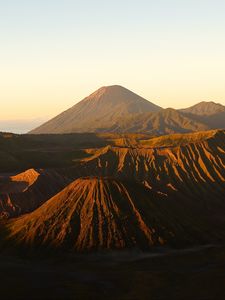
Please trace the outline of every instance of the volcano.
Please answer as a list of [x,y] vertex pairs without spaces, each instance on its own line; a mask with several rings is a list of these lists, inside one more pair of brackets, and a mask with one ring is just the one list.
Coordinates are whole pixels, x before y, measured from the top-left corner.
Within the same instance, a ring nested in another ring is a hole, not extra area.
[[[17,244],[38,249],[42,247],[46,249],[52,248],[65,249],[77,252],[81,252],[111,249],[126,249],[130,248],[149,249],[154,246],[168,245],[173,246],[183,246],[217,242],[224,239],[224,227],[225,159],[225,136],[224,131],[214,131],[171,135],[143,140],[134,147],[128,142],[119,146],[109,146],[93,151],[91,156],[80,161],[73,167],[63,171],[69,173],[75,180],[58,193],[44,203],[39,200],[39,208],[30,213],[14,219],[9,220],[6,226],[7,239]],[[34,172],[30,172],[33,177],[27,184],[30,191],[29,184],[35,185],[37,181]],[[26,178],[27,174],[15,177],[20,179]]]
[[102,87],[72,107],[31,132],[32,134],[53,133],[62,133],[85,132],[92,132],[101,131],[106,128],[113,126],[118,119],[145,112],[156,112],[162,108],[148,101],[127,89],[118,85],[113,85],[115,86]]
[[134,248],[144,249],[148,249],[153,246],[176,243],[184,243],[196,240],[201,236],[200,239],[204,239],[205,233],[200,235],[201,225],[196,215],[190,219],[191,212],[187,209],[183,210],[183,207],[178,203],[171,206],[171,202],[163,195],[153,191],[136,182],[131,182],[119,181],[114,179],[94,177],[82,178],[76,180],[62,191],[47,202],[34,212],[9,222],[7,229],[9,233],[9,240],[13,240],[17,244],[37,249],[42,246],[46,248],[50,247],[57,248],[67,249],[78,252],[84,252],[94,250]]
[[34,134],[52,134],[75,133],[142,133],[154,135],[160,135],[178,133],[182,133],[225,128],[225,107],[220,104],[212,102],[201,102],[189,108],[177,110],[170,108],[164,109],[150,102],[127,89],[118,85],[102,87],[75,105],[29,133]]

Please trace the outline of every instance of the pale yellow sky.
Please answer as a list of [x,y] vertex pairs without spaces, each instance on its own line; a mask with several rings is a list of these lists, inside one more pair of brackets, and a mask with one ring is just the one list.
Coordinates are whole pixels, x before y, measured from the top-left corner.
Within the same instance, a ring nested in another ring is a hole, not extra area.
[[167,1],[163,0],[155,1],[118,1],[108,2],[100,0],[96,0],[94,6],[91,0],[87,6],[83,1],[71,1],[45,0],[33,1],[23,0],[0,3],[0,37],[1,41],[0,60],[0,99],[1,103],[0,120],[19,119],[45,119],[50,118],[73,105],[94,91],[102,86],[118,84],[130,89],[145,98],[163,107],[171,107],[178,108],[187,107],[201,101],[213,101],[225,104],[225,2],[217,0],[181,1],[175,0]]
[[108,74],[104,67],[98,68],[98,63],[90,68],[86,64],[81,71],[76,71],[76,63],[71,70],[62,68],[55,72],[50,69],[41,69],[30,77],[29,71],[24,73],[18,72],[11,75],[0,76],[0,80],[3,84],[0,93],[2,99],[1,104],[0,119],[20,119],[47,118],[55,115],[70,107],[101,86],[117,84],[122,85],[152,102],[164,107],[169,107],[180,108],[190,106],[201,101],[213,101],[225,104],[225,96],[223,70],[225,70],[225,63],[204,66],[197,62],[191,64],[182,62],[172,65],[173,62],[155,66],[153,62],[141,66],[140,64],[130,66],[124,64],[123,67],[126,71],[126,74],[117,73],[117,66],[110,65],[111,74]]

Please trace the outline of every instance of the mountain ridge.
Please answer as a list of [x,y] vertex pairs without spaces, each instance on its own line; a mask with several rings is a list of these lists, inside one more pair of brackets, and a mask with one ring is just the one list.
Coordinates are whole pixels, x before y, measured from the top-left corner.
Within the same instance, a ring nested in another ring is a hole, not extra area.
[[160,134],[158,135],[190,132],[220,128],[225,128],[225,106],[217,103],[203,101],[195,105],[185,109],[179,109],[168,108],[164,109],[159,106],[152,103],[129,90],[119,85],[107,86],[102,87],[67,110],[30,132],[32,134],[52,134],[92,132],[97,133],[103,132],[128,133],[130,132],[137,133]]
[[[137,249],[148,250],[155,246],[185,247],[189,245],[201,245],[223,241],[225,236],[224,229],[225,223],[224,219],[225,169],[225,130],[212,130],[200,132],[151,137],[136,135],[117,135],[114,142],[102,148],[86,149],[90,156],[75,161],[73,166],[54,170],[29,170],[17,175],[12,176],[13,184],[26,183],[25,189],[21,185],[21,193],[18,189],[13,192],[0,195],[4,213],[8,213],[11,218],[6,220],[3,231],[7,233],[3,242],[12,247],[21,246],[35,251],[40,249],[68,250],[72,252],[85,252],[107,250]],[[42,192],[48,187],[47,195]]]
[[188,113],[196,115],[202,115],[200,116],[207,115],[211,115],[225,111],[225,106],[221,105],[223,104],[212,102],[214,101],[202,101],[190,107],[183,109],[181,109],[179,110],[185,113]]

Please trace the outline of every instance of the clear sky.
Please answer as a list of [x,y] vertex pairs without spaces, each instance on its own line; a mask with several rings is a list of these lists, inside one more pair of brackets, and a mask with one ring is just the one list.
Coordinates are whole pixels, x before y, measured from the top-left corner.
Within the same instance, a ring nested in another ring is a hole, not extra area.
[[189,106],[203,100],[219,102],[225,105],[225,0],[137,0],[59,0],[0,0],[0,97],[1,105],[0,120],[17,119],[41,119],[51,117],[68,108],[101,86],[107,85],[120,84],[161,106],[179,108]]

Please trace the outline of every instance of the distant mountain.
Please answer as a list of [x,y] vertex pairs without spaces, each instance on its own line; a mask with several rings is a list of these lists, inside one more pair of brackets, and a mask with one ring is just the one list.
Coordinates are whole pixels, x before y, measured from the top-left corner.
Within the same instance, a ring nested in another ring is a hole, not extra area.
[[115,85],[113,86],[103,87],[98,90],[75,105],[71,108],[57,116],[51,120],[32,131],[33,134],[48,133],[61,133],[84,132],[96,132],[113,125],[120,118],[127,117],[139,113],[160,111],[161,107],[157,106],[125,88],[121,86]]
[[71,108],[64,112],[30,132],[31,134],[66,133],[86,132],[103,133],[145,133],[159,135],[174,133],[182,133],[221,128],[225,128],[225,106],[212,102],[202,102],[186,109],[177,110],[170,108],[164,109],[144,99],[136,94],[121,86],[116,85],[101,88],[75,105]]
[[156,135],[168,134],[175,133],[183,133],[196,131],[200,131],[210,129],[207,125],[203,124],[194,118],[176,110],[171,108],[163,109],[157,112],[153,113],[145,113],[139,114],[126,118],[121,119],[115,124],[110,128],[106,128],[104,132],[108,132],[145,133]]
[[188,108],[180,110],[182,112],[189,118],[191,118],[197,122],[199,122],[203,124],[209,128],[207,129],[224,129],[225,127],[225,106],[222,105],[218,103],[210,102],[201,102],[189,108]]
[[225,106],[221,105],[222,104],[216,103],[211,101],[211,102],[202,101],[202,102],[188,108],[182,109],[180,111],[191,114],[202,116],[208,116],[216,114],[223,112],[225,112]]

